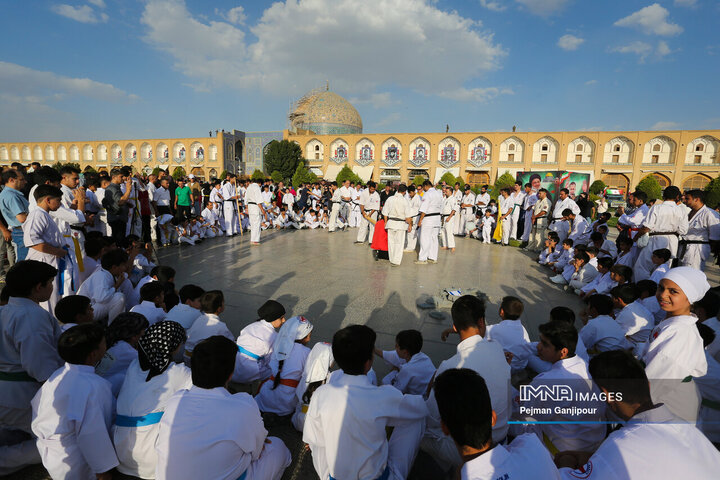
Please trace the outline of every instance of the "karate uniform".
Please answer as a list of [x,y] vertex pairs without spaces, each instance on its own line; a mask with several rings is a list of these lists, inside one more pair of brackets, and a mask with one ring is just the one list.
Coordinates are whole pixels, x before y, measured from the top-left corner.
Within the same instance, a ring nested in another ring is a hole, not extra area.
[[374,225],[365,218],[366,216],[371,218],[377,220],[380,207],[380,197],[377,191],[376,191],[371,194],[367,188],[360,195],[358,202],[364,210],[365,216],[361,217],[360,225],[356,241],[363,242],[367,239],[368,243],[372,243],[372,240],[374,232]]
[[552,215],[552,220],[558,220],[562,218],[562,212],[566,209],[570,209],[574,215],[580,215],[580,210],[575,201],[568,196],[563,200],[557,199]]
[[596,267],[591,263],[587,263],[571,276],[569,283],[570,287],[575,290],[581,290],[585,286],[591,282],[598,276],[598,272]]
[[704,271],[706,267],[706,260],[711,256],[709,240],[715,241],[720,240],[720,214],[704,205],[688,221],[688,232],[683,236],[683,240],[687,242],[698,242],[681,245],[678,254],[681,266],[689,266]]
[[[575,415],[560,412],[555,409],[577,406],[574,400],[552,401],[553,412],[549,414],[536,414],[532,415],[516,414],[518,419],[535,420],[542,422],[560,422],[558,423],[540,423],[525,425],[518,430],[536,433],[551,453],[558,451],[594,451],[603,441],[606,431],[606,425],[599,422],[604,421],[605,405],[602,401],[583,403],[582,408],[596,409],[595,413],[587,413]],[[574,393],[589,394],[596,389],[589,377],[586,361],[577,355],[555,362],[548,371],[540,373],[532,380],[531,385],[536,386],[569,385]],[[522,403],[523,407],[548,407],[548,403],[535,399]],[[579,421],[589,423],[568,423]]]
[[637,257],[635,251],[637,250],[633,248],[627,252],[623,253],[624,252],[619,252],[614,265],[624,265],[633,268],[635,264]]
[[623,330],[625,335],[633,345],[641,345],[645,343],[655,325],[653,316],[640,302],[636,301],[629,304],[622,309],[620,313],[616,315],[616,321]]
[[352,228],[359,226],[360,220],[360,210],[358,200],[359,200],[360,192],[357,188],[350,188],[351,199],[349,219],[349,226]]
[[383,359],[400,370],[393,370],[383,378],[382,384],[387,385],[392,385],[404,394],[423,395],[425,394],[430,381],[435,373],[436,369],[431,360],[426,354],[419,352],[413,355],[408,363],[399,357],[394,349],[390,351],[383,351]]
[[43,303],[43,307],[52,315],[58,302],[63,296],[73,294],[73,267],[72,258],[68,252],[65,257],[60,258],[54,255],[41,252],[30,247],[43,243],[59,248],[64,248],[68,251],[62,234],[56,223],[48,212],[37,207],[30,211],[23,225],[23,241],[28,250],[25,260],[34,260],[46,263],[58,269],[58,273],[53,281],[53,292],[49,300]]
[[236,187],[231,183],[227,181],[222,188],[220,193],[223,199],[223,213],[226,236],[231,236],[239,233],[238,230],[237,205],[235,200],[230,198],[237,196]]
[[[128,367],[126,376],[117,398],[117,413],[119,417],[112,428],[113,441],[119,462],[117,469],[123,474],[148,479],[154,478],[158,459],[156,448],[160,428],[158,415],[163,414],[170,399],[177,391],[192,388],[191,370],[181,364],[172,364],[162,373],[146,381],[148,370],[143,371],[137,358]],[[145,420],[137,419],[146,416]]]
[[[473,207],[475,203],[475,194],[469,189],[466,194],[462,196],[460,207],[460,215],[457,221],[458,227],[456,232],[460,235],[466,235],[467,232],[465,227],[468,221],[473,221],[475,218],[474,208]],[[472,205],[469,207],[462,207],[462,204]]]
[[95,368],[95,373],[110,382],[113,396],[117,397],[125,377],[127,369],[132,362],[138,358],[138,351],[128,343],[121,340],[107,350],[104,356]]
[[272,373],[269,366],[270,356],[277,333],[274,327],[268,322],[264,320],[259,320],[250,324],[241,330],[236,342],[239,347],[238,361],[236,367],[236,372],[233,380],[239,383],[248,383],[257,380],[262,380],[269,377]]
[[504,351],[513,353],[513,358],[511,362],[511,367],[512,371],[518,371],[524,369],[527,363],[518,353],[524,344],[530,342],[530,338],[520,319],[516,320],[502,320],[497,324],[486,326],[486,332],[485,339],[498,342],[502,346]]
[[586,348],[593,354],[614,350],[625,350],[629,348],[629,343],[625,337],[625,333],[616,320],[607,315],[599,315],[596,317],[589,319],[587,324],[581,328],[578,334]]
[[37,444],[43,464],[53,479],[79,479],[94,480],[97,474],[109,471],[119,465],[109,433],[114,409],[114,399],[108,381],[96,375],[93,366],[66,364],[49,378],[32,400],[33,419],[32,429],[37,438]]
[[530,250],[537,251],[541,250],[544,244],[548,227],[549,219],[551,208],[551,203],[547,197],[542,200],[537,199],[532,208],[532,215],[539,215],[542,211],[547,212],[544,216],[536,218],[534,227],[532,227],[531,238],[528,247]]
[[529,242],[532,229],[533,226],[532,217],[534,206],[538,200],[537,193],[533,191],[529,194],[525,194],[525,199],[524,197],[522,208],[525,213],[524,218],[524,226],[523,233],[521,238],[522,242]]
[[91,304],[94,311],[94,319],[102,321],[106,318],[109,325],[121,312],[125,311],[125,296],[120,292],[115,290],[115,279],[111,273],[100,267],[81,285],[77,295],[83,295],[91,299]]
[[84,264],[82,264],[82,260],[84,253],[84,235],[79,229],[84,228],[86,220],[84,212],[73,208],[72,205],[75,199],[74,195],[71,189],[65,185],[61,185],[62,196],[61,203],[61,208],[51,214],[62,234],[69,253],[72,259],[72,274],[74,290],[75,292],[81,283],[80,274],[84,272]]
[[422,201],[422,197],[416,193],[411,199],[408,194],[407,198],[410,209],[410,215],[413,222],[411,231],[407,235],[407,243],[404,250],[415,251],[417,244],[418,234],[417,229],[417,225],[419,217],[419,211]]
[[665,248],[669,249],[673,257],[677,254],[678,242],[678,235],[682,236],[688,233],[688,220],[684,210],[673,201],[663,201],[652,206],[642,226],[650,229],[650,235],[648,245],[641,250],[633,268],[635,282],[649,278],[654,267],[651,257],[654,250]]
[[584,466],[578,470],[563,468],[559,470],[563,479],[615,480],[626,479],[643,479],[664,480],[714,478],[720,467],[720,453],[703,435],[696,427],[680,422],[664,404],[637,414],[621,428],[612,432]]
[[[30,402],[42,385],[63,363],[57,352],[57,340],[62,332],[59,324],[54,317],[32,300],[26,298],[10,297],[8,304],[0,308],[0,430],[19,430],[30,434],[32,410]],[[6,475],[24,466],[41,462],[34,438],[13,445],[0,445],[0,475]]]
[[440,213],[443,206],[443,198],[441,192],[434,188],[430,188],[423,196],[419,210],[420,214],[425,213],[425,215],[420,226],[420,249],[418,257],[418,261],[425,261],[430,260],[437,261],[438,251],[438,236],[441,225],[441,220]]
[[234,341],[234,337],[224,322],[220,320],[218,315],[206,313],[204,313],[196,319],[192,326],[187,332],[187,339],[185,345],[185,350],[184,357],[186,365],[190,366],[190,359],[193,350],[198,343],[203,340],[212,336],[219,335],[223,336]]
[[481,193],[476,195],[475,202],[476,208],[484,215],[485,211],[487,208],[491,200],[490,193]]
[[214,210],[222,208],[223,204],[222,189],[222,185],[218,188],[213,187],[210,193],[209,198],[209,202],[214,204]]
[[667,318],[654,328],[641,352],[641,358],[646,366],[645,370],[651,386],[652,402],[665,404],[673,414],[688,422],[696,423],[700,404],[700,399],[696,384],[689,377],[702,377],[708,372],[702,340],[695,325],[697,318],[689,315]]
[[386,228],[388,235],[388,250],[389,260],[392,264],[399,265],[401,264],[405,242],[406,233],[409,226],[405,219],[411,217],[411,210],[410,205],[405,196],[398,192],[387,200],[382,210],[382,214],[387,217]]
[[172,308],[165,316],[165,320],[174,321],[183,326],[187,332],[192,326],[197,318],[198,318],[202,315],[201,311],[186,304],[179,303]]
[[491,216],[484,216],[482,224],[482,239],[483,243],[487,243],[487,244],[491,243],[495,222],[495,218]]
[[[502,347],[499,343],[486,340],[479,335],[474,335],[462,341],[457,346],[457,354],[441,363],[437,370],[436,376],[449,369],[456,368],[470,368],[482,376],[487,385],[493,409],[498,417],[492,431],[493,442],[500,442],[506,438],[508,431],[508,420],[511,412],[510,401],[510,384],[511,370],[505,358]],[[452,438],[443,434],[440,423],[440,416],[433,389],[427,400],[428,411],[427,426],[421,448],[437,460],[445,469],[452,465],[460,466],[461,460]]]
[[512,212],[509,216],[510,222],[510,238],[517,239],[517,235],[518,225],[520,220],[520,216],[526,195],[523,191],[517,192],[513,191],[508,198],[510,199],[511,203]]
[[166,313],[162,308],[158,307],[154,303],[150,301],[144,300],[139,304],[133,307],[130,311],[134,313],[139,313],[143,315],[148,321],[150,326],[165,319]]
[[245,197],[249,216],[251,235],[251,242],[259,243],[261,230],[261,220],[262,214],[259,206],[263,201],[262,193],[258,184],[256,183],[251,183],[247,189]]
[[342,201],[341,193],[339,189],[336,189],[333,193],[331,200],[332,204],[330,216],[328,232],[334,232],[338,227],[338,216],[340,212]]
[[575,218],[572,222],[572,226],[568,238],[572,239],[574,243],[574,246],[579,245],[583,245],[587,243],[589,239],[589,234],[590,234],[587,222],[584,217],[577,214]]
[[464,464],[461,470],[461,480],[476,480],[529,479],[534,478],[546,480],[559,479],[560,476],[551,456],[547,450],[534,434],[523,434],[514,439],[509,445],[496,445],[490,450]]
[[302,344],[294,343],[289,355],[284,361],[282,370],[280,373],[281,379],[277,387],[273,389],[273,379],[277,374],[270,377],[267,381],[263,382],[255,399],[256,402],[261,412],[268,412],[283,416],[292,414],[295,410],[298,400],[296,396],[296,389],[300,383],[310,349]]
[[[356,479],[378,479],[388,468],[388,479],[405,479],[409,473],[421,438],[427,409],[422,397],[415,395],[404,395],[391,386],[373,386],[366,375],[348,375],[341,373],[332,382],[318,388],[313,394],[306,417],[302,440],[310,446],[315,469],[321,479],[334,478],[347,480]],[[388,441],[386,427],[395,427]]]
[[616,285],[617,287],[617,282],[613,281],[611,277],[611,272],[608,272],[604,274],[599,274],[589,283],[584,286],[580,290],[583,292],[588,293],[593,290],[598,294],[608,294]]
[[603,257],[615,258],[618,252],[617,247],[613,241],[609,240],[604,240],[599,250],[604,250],[609,253],[601,252],[598,253],[597,258],[605,258]]
[[291,461],[290,452],[280,439],[267,436],[258,408],[251,396],[245,393],[230,394],[223,386],[207,390],[193,385],[189,390],[180,390],[169,400],[160,424],[157,446],[158,459],[155,476],[159,480],[191,479],[262,480],[279,480]]
[[441,235],[441,245],[446,248],[455,248],[455,243],[454,234],[456,230],[455,224],[458,222],[459,206],[455,197],[452,195],[443,199],[443,206],[441,211],[441,215],[443,223]]
[[651,280],[658,284],[669,270],[670,268],[669,262],[657,266],[652,272],[650,279]]

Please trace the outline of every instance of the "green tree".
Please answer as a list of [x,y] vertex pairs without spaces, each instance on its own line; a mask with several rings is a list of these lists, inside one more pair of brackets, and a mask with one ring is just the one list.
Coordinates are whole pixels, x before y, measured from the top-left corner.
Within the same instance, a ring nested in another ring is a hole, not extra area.
[[455,182],[460,184],[460,189],[463,189],[465,184],[465,183],[461,176],[457,176],[456,178],[455,176]]
[[649,200],[658,199],[662,197],[662,188],[655,177],[651,174],[643,178],[637,185],[636,190],[639,190],[645,192]]
[[257,169],[253,172],[253,173],[251,177],[252,180],[258,180],[258,179],[262,180],[266,179],[266,177],[264,173],[261,170]]
[[336,178],[337,185],[341,185],[345,180],[349,180],[356,183],[362,183],[362,179],[356,174],[346,165],[345,165],[338,174]]
[[421,175],[416,175],[413,180],[413,184],[417,186],[422,186],[425,180],[425,177]]
[[228,173],[228,171],[227,170],[223,170],[218,178],[225,180],[226,176]]
[[500,191],[504,188],[511,188],[515,183],[515,179],[510,173],[506,172],[498,178],[492,188],[490,193],[492,199],[496,199],[500,196]]
[[720,176],[711,181],[705,188],[706,196],[705,202],[709,207],[713,208],[720,203]]
[[92,167],[92,166],[88,166],[83,172],[85,174],[89,174],[87,173],[94,174],[98,172]]
[[282,174],[276,170],[271,173],[271,178],[274,183],[278,183],[284,180],[284,178]]
[[440,183],[444,182],[448,185],[453,186],[456,180],[454,175],[450,172],[446,172],[446,173],[442,175],[438,183]]
[[184,168],[180,166],[179,166],[174,169],[174,170],[172,174],[173,179],[176,181],[180,178],[186,176],[186,172]]
[[268,144],[264,158],[264,169],[266,173],[277,171],[282,175],[282,178],[290,178],[294,173],[299,163],[302,159],[302,151],[300,147],[297,143],[286,140],[279,141],[273,140]]
[[67,166],[68,167],[73,167],[81,171],[80,164],[75,162],[67,162],[63,163],[59,161],[54,164],[51,166],[55,169],[59,171],[62,168]]
[[596,180],[590,185],[589,189],[589,193],[595,195],[599,195],[604,191],[607,186],[602,180]]
[[152,170],[151,175],[158,176],[159,176],[160,171],[161,171],[160,167],[156,167]]
[[298,165],[294,174],[292,178],[292,185],[295,187],[299,187],[303,183],[314,183],[318,181],[317,176],[306,167],[305,166],[304,162],[300,161]]

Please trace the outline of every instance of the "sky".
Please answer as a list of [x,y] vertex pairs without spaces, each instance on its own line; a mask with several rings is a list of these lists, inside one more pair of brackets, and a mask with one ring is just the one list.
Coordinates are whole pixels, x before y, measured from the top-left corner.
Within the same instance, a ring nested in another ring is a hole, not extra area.
[[720,65],[720,3],[715,0],[488,0],[289,0],[276,2],[227,0],[4,0],[0,5],[0,142],[192,137],[205,136],[211,130],[269,131],[286,129],[290,105],[311,89],[326,86],[351,101],[362,116],[366,133],[443,132],[447,124],[452,132],[527,131],[664,130],[720,129],[719,87]]

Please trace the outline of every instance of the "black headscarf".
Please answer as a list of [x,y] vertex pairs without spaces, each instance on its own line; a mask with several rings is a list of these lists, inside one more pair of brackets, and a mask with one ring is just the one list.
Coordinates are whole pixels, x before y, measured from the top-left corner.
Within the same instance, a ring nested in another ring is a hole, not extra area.
[[187,337],[185,330],[179,323],[173,321],[165,320],[150,326],[139,340],[138,345],[139,358],[142,368],[149,366],[149,372],[146,381],[150,381],[149,380],[165,371],[172,361],[172,354],[180,345],[186,341]]

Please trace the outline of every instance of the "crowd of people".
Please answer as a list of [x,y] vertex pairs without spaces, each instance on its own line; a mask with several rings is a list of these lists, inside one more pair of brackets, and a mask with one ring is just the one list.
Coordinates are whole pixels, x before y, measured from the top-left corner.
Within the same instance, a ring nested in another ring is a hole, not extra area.
[[[348,182],[289,187],[241,181],[231,175],[199,197],[180,179],[168,201],[170,178],[162,177],[158,187],[119,168],[105,178],[86,180],[87,189],[80,188],[77,170],[39,168],[32,174],[32,188],[19,168],[4,170],[0,206],[16,258],[0,295],[0,476],[40,461],[53,478],[111,479],[114,471],[141,478],[280,479],[286,470],[306,457],[301,451],[294,458],[282,440],[268,435],[267,420],[282,416],[299,431],[320,479],[408,479],[419,451],[433,461],[442,478],[484,479],[513,478],[713,478],[720,467],[720,288],[711,288],[703,271],[718,238],[718,214],[704,205],[702,192],[665,188],[662,201],[648,208],[642,191],[631,194],[629,207],[619,212],[617,241],[608,238],[607,211],[591,224],[565,190],[553,206],[542,189],[522,196],[522,184],[503,192],[496,206],[484,188],[478,196],[457,186],[387,187],[380,194],[372,181],[359,190]],[[473,295],[460,296],[451,305],[452,324],[441,336],[459,335],[457,353],[437,364],[423,352],[423,335],[417,330],[398,331],[392,350],[377,349],[375,332],[365,325],[350,325],[335,332],[331,343],[312,342],[313,319],[288,315],[283,304],[269,299],[236,337],[221,318],[226,302],[222,291],[178,281],[172,267],[158,265],[150,242],[171,243],[168,222],[189,243],[203,239],[193,229],[207,228],[217,235],[237,235],[246,227],[256,245],[263,227],[302,229],[307,221],[283,223],[289,211],[324,218],[329,232],[357,227],[356,243],[387,253],[391,264],[400,264],[403,252],[420,250],[418,264],[437,261],[438,244],[452,251],[456,235],[482,239],[486,220],[498,216],[491,231],[501,245],[516,237],[539,254],[538,262],[552,270],[551,280],[584,299],[581,311],[558,305],[539,328],[539,341],[532,342],[523,323],[532,315],[521,298],[505,296],[498,307],[500,324],[486,325],[486,302]],[[549,400],[527,394],[559,383],[581,396]],[[379,380],[372,365],[377,360],[386,363],[392,372]],[[204,212],[223,212],[208,227]]]

